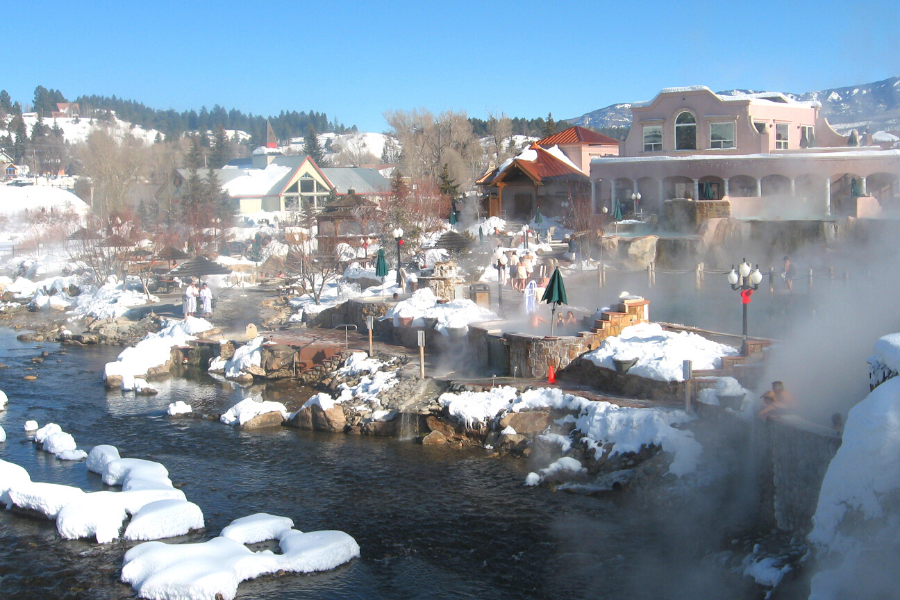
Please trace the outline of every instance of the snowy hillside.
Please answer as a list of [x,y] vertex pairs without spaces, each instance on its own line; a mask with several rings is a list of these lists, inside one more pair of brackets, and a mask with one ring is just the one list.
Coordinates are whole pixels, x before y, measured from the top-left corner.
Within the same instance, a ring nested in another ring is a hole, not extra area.
[[[877,82],[799,94],[795,94],[784,92],[786,96],[799,101],[808,101],[815,100],[822,103],[821,113],[838,131],[845,132],[852,128],[874,132],[880,130],[900,130],[900,76]],[[589,112],[579,117],[568,120],[571,124],[597,128],[601,127],[630,126],[631,121],[630,103],[619,103]],[[765,90],[727,90],[716,93],[723,95],[730,95],[761,92]]]

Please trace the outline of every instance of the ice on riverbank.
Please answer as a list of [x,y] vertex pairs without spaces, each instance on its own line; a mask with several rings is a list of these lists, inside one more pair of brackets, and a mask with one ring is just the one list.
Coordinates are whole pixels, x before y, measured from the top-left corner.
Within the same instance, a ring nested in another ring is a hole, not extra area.
[[325,531],[306,533],[290,529],[281,532],[278,538],[281,555],[267,550],[254,553],[241,542],[222,536],[202,543],[177,545],[158,542],[148,542],[137,546],[128,551],[125,556],[121,579],[133,587],[142,598],[170,599],[213,600],[219,595],[229,600],[234,598],[240,582],[280,571],[306,573],[330,570],[359,556],[359,546],[351,536],[339,531]]
[[220,421],[228,425],[243,425],[255,417],[265,414],[276,412],[281,414],[283,420],[289,419],[289,415],[286,407],[282,404],[277,402],[256,400],[256,398],[248,398],[233,406],[225,413],[221,415]]
[[105,376],[107,380],[111,378],[140,377],[146,376],[151,369],[165,364],[170,360],[172,347],[186,345],[201,333],[212,329],[213,325],[204,319],[188,317],[183,321],[168,320],[164,328],[156,333],[150,333],[134,347],[127,348],[118,356],[117,360],[106,364],[105,371]]
[[615,369],[614,359],[623,361],[638,360],[629,370],[629,374],[660,381],[683,381],[683,360],[692,360],[694,370],[714,369],[720,367],[720,359],[724,356],[733,356],[739,353],[738,349],[714,342],[694,333],[665,331],[658,323],[641,323],[623,329],[620,335],[607,338],[599,348],[582,356],[598,366],[610,369]]

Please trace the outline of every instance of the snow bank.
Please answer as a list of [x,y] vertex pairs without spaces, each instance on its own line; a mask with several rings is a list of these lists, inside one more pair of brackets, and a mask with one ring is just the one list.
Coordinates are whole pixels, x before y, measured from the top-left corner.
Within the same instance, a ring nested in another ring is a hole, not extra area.
[[50,423],[35,431],[34,441],[42,445],[44,451],[55,455],[57,459],[71,461],[75,461],[82,460],[88,456],[85,452],[78,450],[74,439],[70,434],[63,432],[59,425],[54,423]]
[[149,334],[135,346],[124,350],[114,362],[107,363],[105,369],[105,376],[132,377],[145,376],[150,369],[163,365],[170,360],[172,347],[186,345],[190,341],[195,339],[198,334],[210,330],[213,326],[206,320],[192,317],[188,317],[183,321],[168,321],[165,327],[159,332]]
[[8,491],[9,502],[18,508],[36,511],[51,519],[56,519],[60,511],[67,505],[82,498],[85,494],[81,489],[65,485],[26,481],[12,486]]
[[183,414],[187,414],[192,412],[192,406],[180,400],[169,404],[167,410],[167,414],[170,416],[174,416]]
[[471,392],[465,391],[457,394],[445,393],[438,398],[438,402],[447,409],[450,415],[460,422],[471,428],[477,424],[486,424],[499,413],[509,408],[511,404],[517,395],[517,389],[508,386],[494,387],[486,392]]
[[264,513],[259,513],[237,519],[222,530],[221,536],[228,538],[243,544],[253,544],[268,540],[279,539],[286,533],[293,528],[294,523],[290,518],[271,515]]
[[91,450],[87,458],[86,466],[89,471],[102,475],[108,463],[114,460],[120,459],[119,451],[114,446],[108,445],[98,445]]
[[894,333],[882,337],[875,343],[873,355],[867,360],[869,366],[870,380],[870,385],[876,386],[887,379],[896,376],[900,371],[900,333]]
[[91,286],[82,289],[82,293],[69,301],[75,304],[70,313],[77,317],[91,316],[96,319],[114,319],[122,316],[132,308],[152,303],[159,302],[159,298],[152,295],[148,298],[146,294],[141,291],[125,289],[124,285],[120,283],[109,283],[97,289]]
[[812,579],[810,600],[828,600],[847,597],[893,597],[896,593],[896,581],[889,577],[877,577],[879,560],[896,562],[897,533],[900,529],[900,515],[897,510],[896,499],[900,486],[900,463],[896,460],[900,453],[900,378],[895,377],[883,383],[849,411],[843,433],[841,445],[831,462],[823,480],[809,541],[813,544],[822,563],[830,564],[831,568],[816,574]]
[[254,553],[241,542],[221,536],[203,543],[170,545],[159,542],[149,542],[136,546],[126,553],[122,570],[122,581],[131,584],[142,598],[213,600],[217,594],[226,599],[234,599],[239,582],[280,571],[308,573],[333,569],[359,555],[359,546],[351,536],[339,531],[326,531],[306,533],[288,529],[278,539],[282,554],[277,555],[267,550]]
[[195,504],[182,499],[168,499],[148,503],[141,508],[128,525],[123,536],[127,540],[153,540],[184,535],[193,530],[204,528],[204,518],[201,509]]
[[630,374],[660,381],[683,381],[683,360],[692,360],[694,370],[705,370],[718,368],[720,357],[738,355],[738,349],[717,343],[690,332],[665,332],[660,325],[655,323],[644,323],[625,328],[619,336],[610,337],[603,341],[601,347],[582,356],[598,366],[610,369],[615,369],[614,360],[628,360],[637,359],[637,363],[629,370]]
[[220,417],[220,421],[228,425],[242,425],[256,416],[273,412],[279,412],[285,420],[289,418],[287,410],[283,404],[276,402],[258,400],[254,398],[248,398],[233,406],[225,413]]
[[242,346],[236,349],[232,358],[226,360],[218,357],[212,360],[209,367],[210,371],[223,371],[226,376],[234,378],[238,377],[246,370],[253,366],[259,367],[261,364],[261,347],[265,340],[261,335]]
[[5,504],[7,509],[12,507],[12,502],[8,495],[8,491],[17,485],[30,483],[30,477],[27,471],[19,465],[5,461],[0,458],[0,503]]
[[391,319],[395,327],[400,327],[400,318],[413,318],[412,327],[425,327],[424,319],[429,318],[438,320],[433,328],[444,335],[448,335],[447,328],[460,329],[467,329],[469,323],[495,320],[499,318],[495,313],[476,304],[472,300],[462,299],[454,300],[447,303],[439,304],[431,288],[422,288],[413,293],[409,299],[398,303],[388,311],[382,319]]

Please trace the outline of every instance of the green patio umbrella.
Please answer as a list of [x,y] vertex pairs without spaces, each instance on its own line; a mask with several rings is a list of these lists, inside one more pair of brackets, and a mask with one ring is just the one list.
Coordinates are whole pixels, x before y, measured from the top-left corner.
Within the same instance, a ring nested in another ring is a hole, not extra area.
[[376,276],[382,278],[382,282],[383,296],[384,297],[384,287],[385,278],[388,273],[388,268],[386,264],[383,247],[378,249],[375,268]]
[[478,232],[479,234],[479,241],[482,245],[484,242],[484,235],[482,226],[479,226]]
[[537,224],[542,224],[543,220],[543,218],[539,206],[536,211],[536,214],[534,218],[534,222]]
[[456,212],[451,205],[450,217],[449,215],[449,221],[450,225],[455,225],[457,221],[456,216]]
[[622,215],[621,206],[620,202],[616,199],[613,200],[614,204],[615,204],[613,213],[614,215],[614,220],[618,221],[622,221]]
[[862,195],[860,187],[858,182],[856,178],[851,178],[851,197],[858,197]]
[[554,271],[551,277],[545,292],[541,300],[542,302],[551,304],[551,337],[553,334],[554,321],[556,306],[562,304],[568,304],[566,291],[561,274],[558,267]]

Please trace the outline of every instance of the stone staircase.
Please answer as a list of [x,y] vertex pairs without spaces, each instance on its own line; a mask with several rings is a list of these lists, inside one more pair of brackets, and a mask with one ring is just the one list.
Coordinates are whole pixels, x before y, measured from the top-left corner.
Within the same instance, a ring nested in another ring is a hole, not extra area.
[[594,321],[593,327],[588,331],[578,332],[578,337],[591,338],[590,349],[596,348],[602,341],[611,336],[619,336],[624,328],[640,323],[648,321],[649,300],[641,299],[627,299],[618,304],[615,311],[605,311],[601,313],[601,318]]

